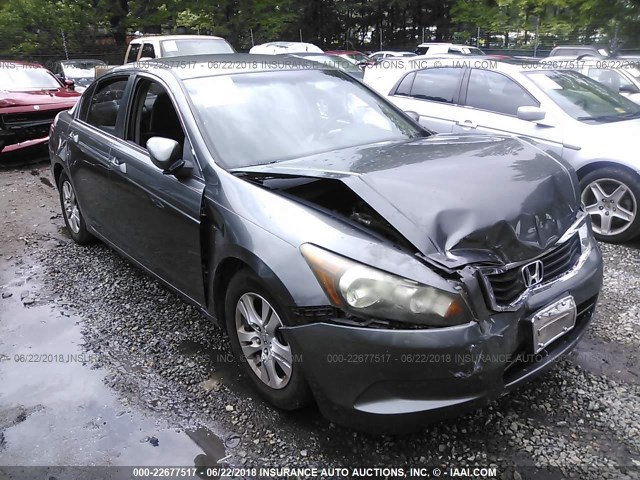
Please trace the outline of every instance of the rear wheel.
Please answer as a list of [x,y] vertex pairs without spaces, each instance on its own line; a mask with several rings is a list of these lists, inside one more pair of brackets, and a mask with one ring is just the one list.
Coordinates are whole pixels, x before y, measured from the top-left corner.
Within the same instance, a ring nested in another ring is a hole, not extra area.
[[93,240],[93,236],[88,232],[78,203],[75,191],[67,175],[63,172],[60,176],[58,183],[58,187],[64,220],[68,230],[73,240],[80,245],[85,245],[89,243]]
[[257,276],[248,270],[240,270],[231,280],[227,289],[225,304],[225,321],[233,352],[243,365],[257,391],[272,404],[285,410],[294,410],[302,407],[310,402],[311,395],[300,365],[292,347],[283,337],[281,329],[285,322],[286,311],[277,303]]
[[582,201],[591,217],[594,234],[598,240],[613,243],[624,242],[632,239],[640,234],[640,215],[638,215],[638,207],[640,203],[640,182],[636,175],[622,169],[606,167],[592,172],[584,176],[580,181]]

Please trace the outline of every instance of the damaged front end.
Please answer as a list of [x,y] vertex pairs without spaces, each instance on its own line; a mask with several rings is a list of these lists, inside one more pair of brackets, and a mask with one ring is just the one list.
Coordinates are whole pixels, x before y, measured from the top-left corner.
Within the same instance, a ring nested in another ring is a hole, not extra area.
[[[339,242],[332,243],[333,251],[309,238],[300,250],[332,306],[314,306],[324,314],[285,328],[282,332],[295,351],[304,352],[304,372],[325,416],[340,423],[375,432],[399,432],[485,404],[548,369],[578,343],[591,319],[602,282],[602,261],[578,197],[577,179],[570,167],[513,138],[478,136],[436,136],[402,143],[357,147],[274,164],[234,169],[234,175],[363,231],[377,244],[385,246],[375,251],[400,252],[422,263],[438,282],[413,282],[397,268],[390,276],[370,254],[367,262]],[[572,311],[568,330],[536,335],[534,321],[547,312]],[[337,229],[334,237],[349,241]],[[358,278],[358,291],[348,290]],[[372,277],[378,286],[370,287]]]
[[[516,139],[480,136],[437,136],[398,144],[357,147],[274,164],[237,169],[234,174],[270,190],[338,218],[413,256],[447,279],[460,281],[474,275],[482,288],[486,302],[492,311],[516,310],[534,290],[555,282],[574,272],[588,254],[590,232],[587,218],[580,208],[576,176],[565,164]],[[520,268],[538,259],[548,274],[527,285]]]
[[42,143],[46,141],[48,137],[50,128],[57,114],[68,109],[69,107],[37,110],[31,106],[28,111],[21,109],[18,111],[4,111],[0,110],[0,148],[4,148],[8,151],[20,148],[22,144],[32,145],[38,141]]

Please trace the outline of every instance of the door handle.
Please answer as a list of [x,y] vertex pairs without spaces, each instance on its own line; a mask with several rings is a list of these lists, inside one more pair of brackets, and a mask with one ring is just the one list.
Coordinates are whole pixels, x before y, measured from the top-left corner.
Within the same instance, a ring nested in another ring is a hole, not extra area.
[[476,128],[477,126],[477,125],[474,121],[470,120],[466,120],[462,121],[459,121],[458,124],[460,126],[468,128]]
[[68,136],[68,140],[76,144],[79,142],[79,136],[77,132],[71,132]]
[[111,156],[109,160],[111,164],[121,172],[125,174],[126,174],[127,171],[125,162],[114,156]]

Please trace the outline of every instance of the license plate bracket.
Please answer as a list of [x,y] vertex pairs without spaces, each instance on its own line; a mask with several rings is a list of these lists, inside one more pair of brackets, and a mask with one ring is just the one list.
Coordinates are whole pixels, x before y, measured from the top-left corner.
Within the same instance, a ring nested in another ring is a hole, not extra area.
[[536,312],[530,320],[532,328],[532,343],[533,351],[536,355],[550,344],[574,328],[577,317],[575,299],[570,295],[561,299]]

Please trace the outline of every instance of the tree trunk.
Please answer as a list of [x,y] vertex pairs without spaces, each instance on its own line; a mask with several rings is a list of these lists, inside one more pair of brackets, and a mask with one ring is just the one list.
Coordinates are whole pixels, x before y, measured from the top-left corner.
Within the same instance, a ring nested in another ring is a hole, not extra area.
[[129,10],[128,7],[128,0],[115,0],[112,4],[110,17],[109,15],[109,20],[112,32],[115,42],[118,47],[126,47],[127,43],[127,25],[126,18]]

